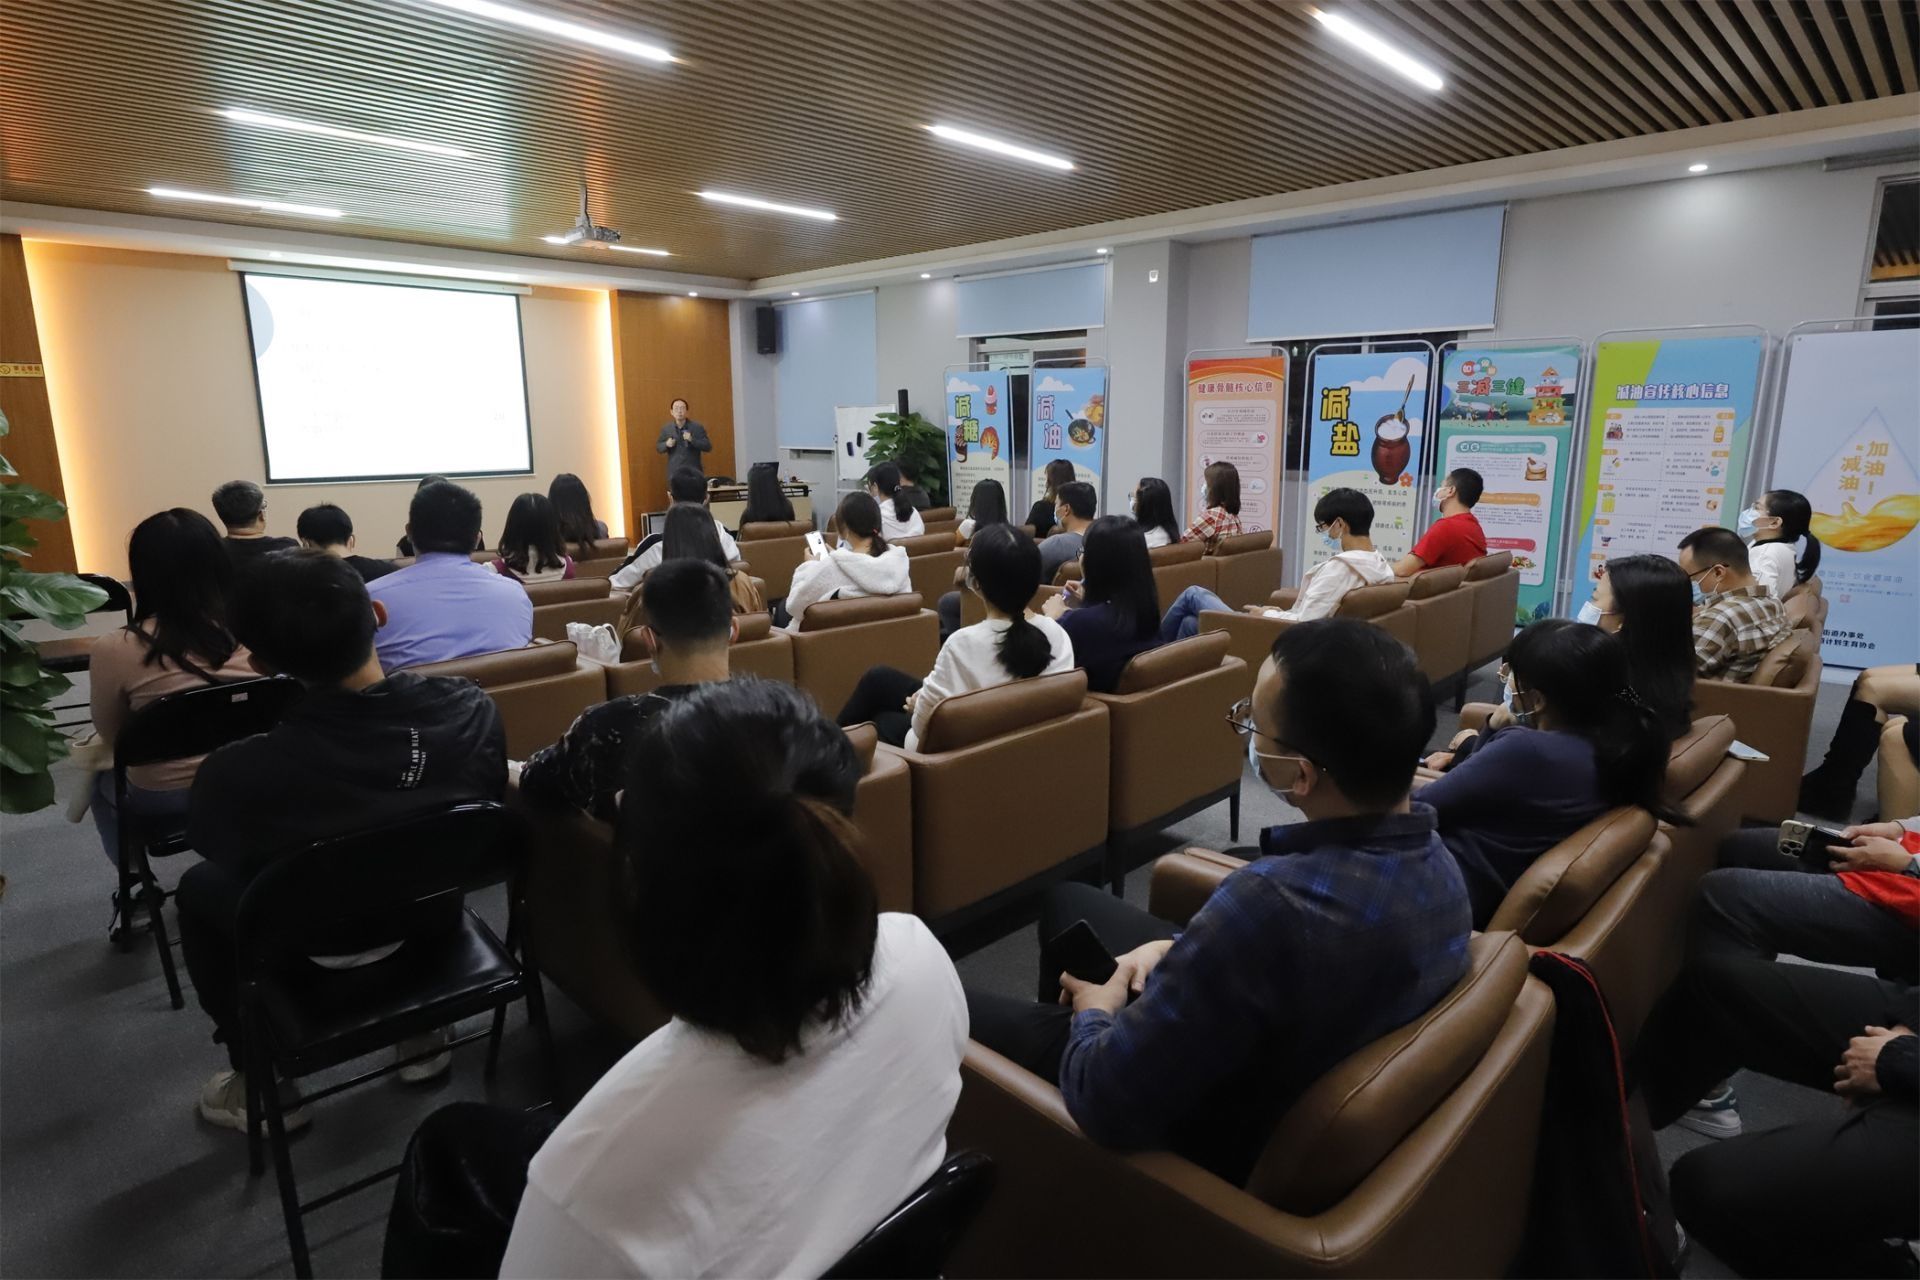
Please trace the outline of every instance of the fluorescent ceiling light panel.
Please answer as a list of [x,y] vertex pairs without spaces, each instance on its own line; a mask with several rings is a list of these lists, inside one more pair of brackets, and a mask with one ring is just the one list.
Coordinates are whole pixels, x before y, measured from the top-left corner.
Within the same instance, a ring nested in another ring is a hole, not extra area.
[[1709,164],[1702,162],[1698,162],[1689,166],[1688,172],[1696,174],[1707,172],[1709,169]]
[[331,137],[370,145],[387,147],[457,159],[470,159],[470,153],[456,147],[387,135],[364,132],[243,109],[228,108],[219,110],[218,114],[233,122],[286,131]]
[[660,257],[671,257],[671,252],[659,249],[611,244],[604,246],[613,251]]
[[704,190],[697,193],[699,197],[716,203],[831,222],[837,220],[837,216],[833,211],[777,203],[751,197],[710,190]]
[[942,124],[925,126],[929,132],[942,139],[1061,171],[1073,171],[1076,166],[1071,160],[966,130]]
[[416,275],[512,284],[522,283],[524,278],[519,275],[453,266],[314,254],[273,251],[267,257],[293,265],[366,271],[380,273]]
[[689,291],[687,296],[691,298],[697,298],[701,295],[696,291]]
[[1446,84],[1436,71],[1377,36],[1340,15],[1323,9],[1315,9],[1314,17],[1333,34],[1427,90],[1438,93]]
[[245,208],[258,211],[327,218],[339,218],[344,216],[343,211],[333,208],[272,200],[228,196],[155,186],[147,188],[148,194],[159,198],[210,203]]
[[656,63],[674,63],[676,59],[669,50],[654,44],[490,0],[425,0],[445,8]]

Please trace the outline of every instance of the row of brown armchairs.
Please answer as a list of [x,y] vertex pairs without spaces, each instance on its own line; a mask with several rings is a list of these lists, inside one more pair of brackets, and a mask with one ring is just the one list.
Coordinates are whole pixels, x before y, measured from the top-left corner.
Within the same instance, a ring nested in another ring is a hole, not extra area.
[[[629,550],[628,540],[622,536],[595,540],[568,548],[581,553],[574,556],[576,577],[609,577],[624,561]],[[498,552],[492,549],[472,551],[470,558],[477,563],[486,563],[498,558]],[[415,563],[415,556],[394,557],[391,562],[399,568]]]
[[[1283,551],[1275,543],[1272,530],[1224,537],[1210,554],[1200,542],[1183,542],[1149,549],[1157,596],[1164,612],[1187,587],[1199,586],[1215,592],[1236,609],[1266,598],[1278,581],[1283,564]],[[963,573],[956,571],[951,583],[962,590],[961,622],[967,626],[985,619],[984,607],[978,596],[964,588]],[[1079,560],[1062,564],[1052,584],[1044,584],[1036,602],[1083,574]]]

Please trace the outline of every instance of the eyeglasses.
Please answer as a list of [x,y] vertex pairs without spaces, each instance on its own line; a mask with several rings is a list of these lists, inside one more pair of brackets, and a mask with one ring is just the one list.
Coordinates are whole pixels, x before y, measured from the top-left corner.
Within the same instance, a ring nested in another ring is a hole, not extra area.
[[1242,737],[1253,735],[1259,731],[1251,716],[1251,698],[1243,698],[1232,705],[1225,717],[1228,724]]

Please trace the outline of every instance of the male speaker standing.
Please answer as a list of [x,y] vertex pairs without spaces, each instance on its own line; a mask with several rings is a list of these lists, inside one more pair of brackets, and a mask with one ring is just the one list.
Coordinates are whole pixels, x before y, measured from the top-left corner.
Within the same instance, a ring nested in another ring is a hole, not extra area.
[[701,455],[711,450],[712,446],[706,430],[701,424],[688,418],[688,402],[682,398],[675,398],[670,405],[671,421],[662,427],[656,446],[658,452],[668,455],[668,474],[684,468],[704,474],[704,467]]

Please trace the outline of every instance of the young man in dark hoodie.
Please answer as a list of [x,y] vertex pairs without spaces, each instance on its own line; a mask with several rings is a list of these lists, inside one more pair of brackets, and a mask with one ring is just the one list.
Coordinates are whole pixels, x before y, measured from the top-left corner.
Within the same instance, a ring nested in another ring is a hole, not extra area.
[[[205,860],[184,873],[177,896],[184,959],[198,999],[228,1050],[232,1069],[217,1073],[203,1091],[197,1109],[208,1122],[245,1131],[247,1121],[234,949],[239,899],[253,876],[274,859],[325,838],[380,826],[452,805],[500,799],[506,780],[505,736],[498,711],[485,693],[467,679],[383,673],[374,650],[374,634],[387,618],[351,565],[320,550],[299,550],[263,558],[248,570],[231,622],[261,674],[293,676],[307,691],[272,731],[218,749],[201,764],[190,797],[189,838]],[[325,968],[379,962],[405,945],[405,939],[348,957],[321,957]],[[401,1072],[409,1080],[427,1079],[445,1069],[446,1055]],[[296,1128],[307,1120],[298,1109],[287,1117]],[[431,1047],[409,1042],[403,1057]]]

